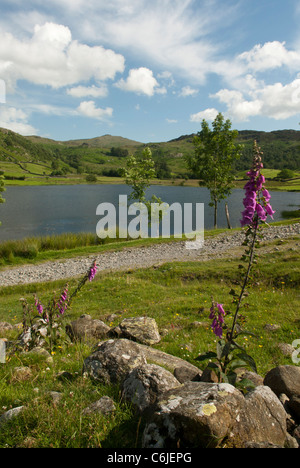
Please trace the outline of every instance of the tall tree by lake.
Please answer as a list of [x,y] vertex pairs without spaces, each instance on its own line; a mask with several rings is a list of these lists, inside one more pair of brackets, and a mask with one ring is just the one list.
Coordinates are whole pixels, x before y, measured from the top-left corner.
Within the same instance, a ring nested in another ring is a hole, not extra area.
[[[187,157],[187,164],[189,168],[200,181],[199,184],[206,187],[210,190],[211,200],[210,206],[214,206],[214,227],[217,228],[218,203],[229,196],[232,190],[234,177],[233,166],[234,161],[240,158],[243,146],[235,143],[235,141],[238,136],[238,131],[231,129],[232,124],[230,120],[226,120],[220,112],[212,123],[212,130],[206,120],[202,120],[201,130],[194,138],[194,142],[195,150],[194,154]],[[230,227],[228,208],[226,203],[226,211],[228,223],[228,227]]]

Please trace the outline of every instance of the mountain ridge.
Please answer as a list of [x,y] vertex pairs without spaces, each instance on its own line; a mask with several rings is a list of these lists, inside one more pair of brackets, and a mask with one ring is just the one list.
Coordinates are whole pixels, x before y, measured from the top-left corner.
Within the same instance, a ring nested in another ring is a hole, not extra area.
[[[58,141],[38,136],[24,136],[4,128],[0,128],[0,169],[4,170],[6,177],[17,178],[24,178],[31,174],[42,176],[64,176],[68,174],[93,174],[114,177],[118,177],[118,172],[125,164],[126,154],[140,154],[146,146],[150,147],[154,159],[159,166],[164,168],[164,174],[173,177],[183,178],[190,177],[185,161],[185,157],[194,151],[193,139],[196,134],[182,135],[177,138],[164,142],[150,142],[146,144],[119,136],[106,135],[85,139]],[[286,168],[294,170],[300,170],[300,130],[287,129],[268,132],[252,130],[245,130],[239,131],[237,142],[244,145],[243,153],[241,159],[236,163],[235,170],[240,171],[251,167],[253,154],[253,141],[256,140],[264,153],[264,163],[266,168],[280,170]]]

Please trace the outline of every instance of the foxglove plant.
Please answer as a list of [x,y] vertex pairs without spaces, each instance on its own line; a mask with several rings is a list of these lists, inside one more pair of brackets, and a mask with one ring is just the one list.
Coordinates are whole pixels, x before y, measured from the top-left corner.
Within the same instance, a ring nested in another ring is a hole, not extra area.
[[[236,343],[236,340],[241,333],[246,334],[252,334],[248,332],[242,331],[242,325],[245,319],[240,313],[242,301],[246,294],[246,288],[248,284],[252,267],[255,260],[255,248],[258,244],[259,232],[260,226],[266,222],[268,214],[272,219],[275,212],[270,204],[271,197],[268,191],[265,187],[265,178],[260,171],[263,169],[262,158],[262,153],[255,140],[254,147],[253,165],[251,169],[247,174],[249,179],[244,188],[245,192],[245,196],[243,200],[244,210],[242,213],[241,226],[246,228],[246,239],[243,245],[247,245],[247,249],[241,260],[247,261],[248,265],[245,271],[245,275],[239,295],[233,289],[229,292],[234,298],[233,303],[237,304],[232,323],[229,329],[225,322],[225,317],[231,313],[225,311],[222,304],[213,301],[209,317],[212,321],[211,327],[215,335],[220,340],[217,345],[217,353],[209,352],[198,357],[197,360],[202,361],[209,359],[216,359],[217,362],[210,362],[209,367],[213,368],[216,372],[220,381],[230,382],[235,385],[250,385],[249,381],[245,382],[238,382],[235,370],[238,367],[249,367],[256,372],[256,366],[252,357],[247,354],[241,346]],[[226,331],[226,336],[223,338],[224,331]],[[233,353],[238,351],[238,355]]]
[[[69,289],[67,284],[61,292],[58,301],[55,293],[46,307],[45,308],[36,295],[35,298],[34,307],[27,302],[26,299],[21,299],[23,306],[23,331],[22,336],[26,335],[28,340],[26,343],[27,350],[46,342],[52,352],[56,346],[57,346],[63,334],[59,323],[65,315],[68,309],[70,309],[72,301],[87,281],[93,281],[97,272],[97,266],[95,260],[88,271],[80,281],[73,293],[69,297]],[[35,316],[35,309],[39,313]]]

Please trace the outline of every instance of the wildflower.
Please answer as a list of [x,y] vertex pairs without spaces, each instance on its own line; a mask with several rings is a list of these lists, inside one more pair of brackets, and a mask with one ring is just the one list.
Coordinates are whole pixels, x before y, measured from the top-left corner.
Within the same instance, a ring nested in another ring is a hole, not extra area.
[[224,324],[224,317],[226,314],[224,310],[223,306],[224,305],[213,302],[210,312],[211,312],[209,318],[213,320],[211,327],[214,333],[217,337],[222,338],[223,331],[222,324]]
[[59,301],[58,302],[58,309],[60,314],[62,315],[66,312],[68,305],[68,288],[67,285],[65,289],[62,293]]
[[90,269],[89,273],[88,274],[89,281],[92,281],[94,278],[97,272],[97,268],[96,263],[95,261],[94,264]]
[[38,300],[36,297],[35,301],[35,305],[39,314],[41,315],[43,314],[43,310],[44,310],[42,305]]
[[245,191],[245,196],[243,203],[245,209],[242,214],[241,226],[250,226],[259,221],[265,222],[268,215],[273,218],[275,212],[269,203],[271,196],[264,186],[265,178],[261,173],[263,166],[261,159],[261,154],[260,150],[255,141],[254,146],[254,150],[253,167],[247,174],[250,179],[244,187]]

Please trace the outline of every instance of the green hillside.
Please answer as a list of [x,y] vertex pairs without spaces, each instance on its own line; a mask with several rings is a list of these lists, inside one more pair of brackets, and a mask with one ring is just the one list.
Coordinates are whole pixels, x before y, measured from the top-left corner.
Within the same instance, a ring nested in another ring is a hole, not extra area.
[[[0,167],[4,172],[7,180],[21,181],[26,179],[26,183],[82,183],[86,181],[86,176],[92,174],[99,178],[116,178],[119,174],[119,169],[125,165],[127,155],[141,153],[145,145],[150,147],[154,158],[159,179],[182,179],[187,180],[193,177],[186,167],[185,156],[194,151],[193,139],[194,134],[181,136],[168,142],[152,142],[145,144],[121,137],[109,135],[87,139],[64,141],[57,141],[37,136],[24,137],[7,129],[0,128]],[[252,157],[253,141],[257,140],[264,153],[264,165],[275,177],[279,171],[286,168],[295,171],[300,171],[300,131],[288,130],[269,132],[262,132],[246,130],[239,132],[238,142],[244,145],[242,158],[236,163],[235,169],[237,173],[247,170],[251,166]]]

